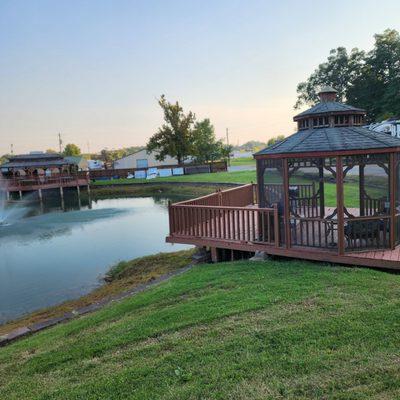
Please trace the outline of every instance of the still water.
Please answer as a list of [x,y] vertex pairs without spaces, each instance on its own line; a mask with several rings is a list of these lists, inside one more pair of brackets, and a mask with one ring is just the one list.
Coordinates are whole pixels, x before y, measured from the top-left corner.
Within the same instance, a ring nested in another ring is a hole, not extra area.
[[101,284],[101,278],[112,265],[120,261],[164,251],[177,251],[188,246],[166,244],[165,240],[168,230],[167,198],[128,198],[100,200],[92,203],[91,209],[87,206],[77,210],[64,211],[52,209],[38,211],[37,206],[19,208],[13,213],[17,216],[12,219],[10,225],[0,226],[0,324],[32,311],[78,297],[89,292]]

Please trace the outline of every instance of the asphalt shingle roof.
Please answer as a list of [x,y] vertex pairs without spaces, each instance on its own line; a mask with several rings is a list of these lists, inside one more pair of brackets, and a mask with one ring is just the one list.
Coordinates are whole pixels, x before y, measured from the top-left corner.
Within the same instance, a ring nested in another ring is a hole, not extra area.
[[322,152],[375,149],[400,147],[400,139],[391,136],[387,134],[378,133],[362,127],[333,127],[331,128],[310,129],[299,131],[280,142],[270,146],[258,152],[254,155],[266,155],[291,153]]
[[345,104],[337,102],[321,102],[307,110],[297,115],[293,118],[295,119],[309,115],[314,115],[318,114],[344,112],[352,111],[359,112],[364,112],[365,110],[358,108]]

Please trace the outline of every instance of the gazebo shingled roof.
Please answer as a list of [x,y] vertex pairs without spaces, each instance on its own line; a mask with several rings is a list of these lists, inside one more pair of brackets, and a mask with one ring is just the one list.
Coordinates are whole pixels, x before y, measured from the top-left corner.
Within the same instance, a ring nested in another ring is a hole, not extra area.
[[335,127],[331,128],[325,128],[301,130],[292,135],[280,142],[263,149],[254,155],[267,155],[291,153],[327,152],[334,151],[361,150],[392,148],[400,147],[400,139],[380,133],[374,132],[362,127]]
[[298,114],[293,118],[295,121],[299,118],[304,117],[310,115],[310,116],[315,115],[331,113],[337,113],[358,112],[362,113],[366,112],[362,109],[351,106],[343,103],[335,102],[321,102],[307,110],[303,112]]

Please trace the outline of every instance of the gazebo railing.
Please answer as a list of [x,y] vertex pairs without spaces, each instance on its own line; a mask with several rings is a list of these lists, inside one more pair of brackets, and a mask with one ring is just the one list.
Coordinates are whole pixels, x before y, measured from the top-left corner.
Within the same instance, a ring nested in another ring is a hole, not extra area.
[[368,216],[351,218],[345,219],[344,231],[345,243],[345,247],[347,251],[366,250],[371,249],[386,249],[391,247],[390,234],[390,215],[378,215],[374,216]]
[[290,220],[291,236],[291,243],[295,246],[303,246],[328,249],[333,249],[337,248],[337,242],[338,238],[337,231],[337,221],[333,219],[325,219],[317,217],[297,217],[291,216]]

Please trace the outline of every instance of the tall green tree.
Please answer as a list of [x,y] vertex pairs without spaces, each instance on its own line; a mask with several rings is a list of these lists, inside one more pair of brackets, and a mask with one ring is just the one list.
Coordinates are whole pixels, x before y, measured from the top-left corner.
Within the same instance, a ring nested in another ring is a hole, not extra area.
[[176,158],[179,164],[181,163],[190,156],[192,152],[193,132],[193,126],[195,119],[195,115],[190,110],[186,115],[178,102],[173,104],[167,101],[164,95],[162,95],[158,102],[163,111],[164,117],[164,123],[159,129],[149,140],[146,147],[148,152],[155,151],[157,152],[156,158],[161,161],[162,161],[168,156]]
[[276,143],[280,142],[285,139],[285,136],[283,135],[278,135],[278,136],[270,138],[267,142],[267,146],[270,146]]
[[400,116],[400,35],[396,30],[388,29],[381,34],[376,34],[374,46],[372,50],[367,53],[354,48],[350,53],[344,48],[340,47],[331,51],[327,61],[319,65],[317,69],[310,75],[306,81],[299,83],[297,88],[298,96],[295,109],[305,104],[312,105],[318,100],[316,91],[320,85],[332,85],[338,92],[339,101],[346,101],[350,104],[365,109],[369,120],[378,120],[393,116]]
[[231,151],[232,151],[232,147],[224,144],[222,140],[217,140],[216,137],[214,127],[208,118],[195,123],[193,132],[192,151],[192,155],[198,163],[208,162],[228,158]]
[[79,147],[75,144],[67,144],[64,149],[64,153],[63,151],[64,156],[77,156],[81,154],[81,151]]
[[369,119],[373,120],[396,116],[400,116],[400,36],[398,31],[388,29],[382,34],[376,34],[374,48],[366,55],[362,69],[362,73],[355,79],[351,83],[347,92],[347,98],[349,103],[356,105],[367,110]]

